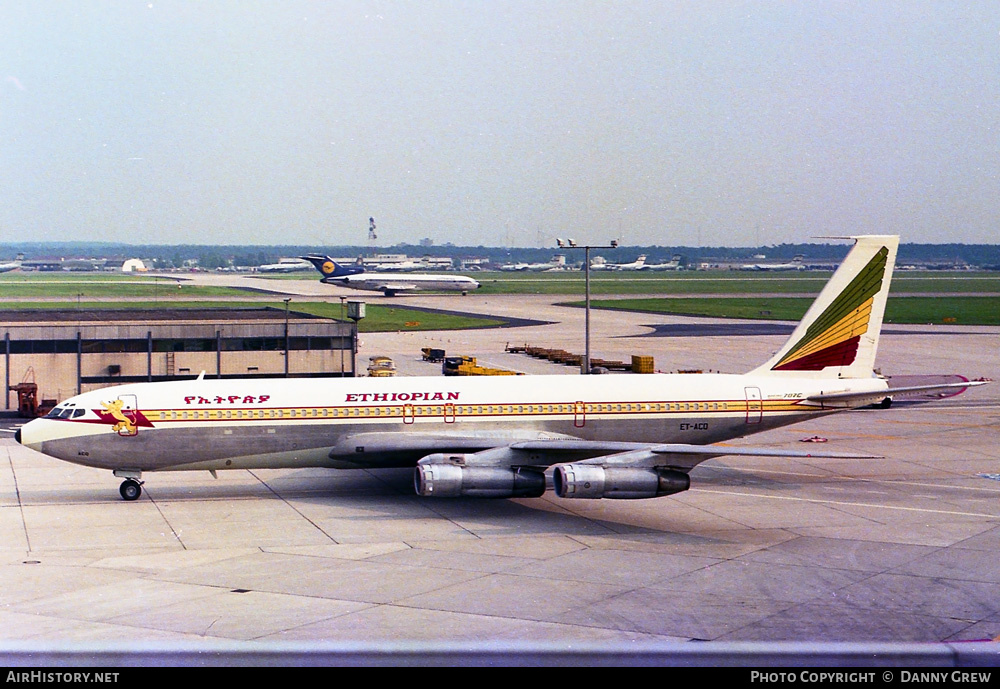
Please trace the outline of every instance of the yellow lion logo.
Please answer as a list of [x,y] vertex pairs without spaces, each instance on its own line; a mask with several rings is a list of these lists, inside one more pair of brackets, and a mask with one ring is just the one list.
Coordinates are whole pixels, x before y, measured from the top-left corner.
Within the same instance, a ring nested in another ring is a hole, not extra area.
[[112,417],[118,421],[112,428],[113,431],[122,435],[136,435],[137,429],[135,423],[126,416],[122,410],[125,401],[119,399],[108,403],[100,403],[104,408]]

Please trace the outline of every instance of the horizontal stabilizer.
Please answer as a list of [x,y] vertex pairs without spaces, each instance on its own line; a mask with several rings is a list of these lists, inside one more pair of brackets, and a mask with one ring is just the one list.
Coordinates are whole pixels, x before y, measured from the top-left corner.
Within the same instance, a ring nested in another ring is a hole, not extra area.
[[884,390],[872,392],[845,392],[810,395],[806,400],[811,402],[832,403],[863,403],[868,400],[874,403],[888,397],[892,397],[923,394],[924,395],[939,394],[942,398],[959,394],[969,387],[985,385],[988,381],[965,381],[955,383],[924,385],[896,387],[890,387]]

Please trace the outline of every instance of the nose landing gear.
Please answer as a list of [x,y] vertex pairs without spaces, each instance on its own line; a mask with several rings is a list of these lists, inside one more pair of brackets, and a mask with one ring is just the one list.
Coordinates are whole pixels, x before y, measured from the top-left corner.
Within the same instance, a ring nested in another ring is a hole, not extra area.
[[122,498],[127,501],[135,501],[141,496],[142,490],[141,471],[116,469],[113,472],[115,476],[126,479],[120,485],[119,491]]
[[136,500],[140,497],[142,490],[142,482],[130,478],[122,482],[119,490],[122,498],[127,501],[132,501]]

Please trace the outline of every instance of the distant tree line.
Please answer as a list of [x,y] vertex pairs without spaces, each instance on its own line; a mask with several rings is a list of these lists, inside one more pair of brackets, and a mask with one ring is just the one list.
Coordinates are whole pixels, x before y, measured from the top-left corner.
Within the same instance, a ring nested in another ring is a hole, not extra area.
[[[113,261],[137,258],[153,260],[157,269],[180,268],[194,264],[206,269],[257,266],[276,262],[281,258],[317,253],[346,258],[375,253],[440,256],[456,258],[485,258],[495,265],[514,262],[544,262],[556,254],[565,254],[569,264],[582,262],[585,253],[580,249],[558,249],[554,241],[551,248],[465,246],[442,245],[426,246],[403,244],[372,249],[366,246],[331,246],[297,245],[266,246],[184,245],[131,245],[89,242],[55,242],[37,243],[25,242],[0,245],[0,260],[13,260],[19,252],[31,259],[66,258],[106,258]],[[650,262],[665,262],[675,255],[681,255],[687,264],[692,265],[702,262],[750,260],[762,254],[769,260],[789,260],[801,254],[806,262],[839,262],[850,248],[847,242],[836,244],[785,244],[751,247],[624,246],[615,249],[592,250],[591,256],[601,255],[610,262],[631,262],[644,253]],[[944,267],[962,263],[990,269],[1000,269],[1000,245],[951,244],[900,244],[898,263],[939,264]]]

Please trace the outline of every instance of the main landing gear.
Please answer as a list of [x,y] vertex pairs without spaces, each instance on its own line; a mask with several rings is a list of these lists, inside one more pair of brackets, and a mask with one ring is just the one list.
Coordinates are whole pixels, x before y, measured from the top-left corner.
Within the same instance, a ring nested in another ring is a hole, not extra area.
[[142,490],[141,471],[119,470],[114,470],[114,475],[125,479],[121,484],[119,490],[121,497],[127,501],[135,501],[141,496]]

